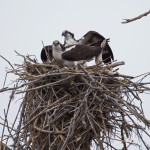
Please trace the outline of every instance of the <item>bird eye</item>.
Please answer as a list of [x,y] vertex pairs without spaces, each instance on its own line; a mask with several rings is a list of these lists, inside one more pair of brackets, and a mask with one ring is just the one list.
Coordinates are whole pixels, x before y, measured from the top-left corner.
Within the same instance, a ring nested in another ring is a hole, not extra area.
[[65,33],[68,33],[68,31],[65,31]]

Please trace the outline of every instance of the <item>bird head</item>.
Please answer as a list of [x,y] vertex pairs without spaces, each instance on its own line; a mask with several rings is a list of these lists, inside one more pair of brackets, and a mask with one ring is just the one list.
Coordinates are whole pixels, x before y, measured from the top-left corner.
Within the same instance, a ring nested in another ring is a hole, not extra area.
[[60,42],[57,40],[56,39],[53,43],[54,48],[55,47],[60,45]]
[[65,30],[62,32],[62,36],[66,37],[71,36],[73,38],[74,38],[74,34],[67,30]]
[[65,51],[65,47],[57,40],[55,40],[52,45],[52,50],[55,51],[60,52]]

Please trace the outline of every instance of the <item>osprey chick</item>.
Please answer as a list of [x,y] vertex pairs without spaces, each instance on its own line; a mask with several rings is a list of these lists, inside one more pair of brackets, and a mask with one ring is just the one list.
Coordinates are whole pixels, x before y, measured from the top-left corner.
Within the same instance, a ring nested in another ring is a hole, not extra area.
[[54,57],[58,64],[62,65],[64,67],[74,67],[77,63],[78,62],[70,61],[63,59],[62,54],[64,53],[65,49],[65,48],[59,41],[55,40],[53,43],[52,48],[53,57]]

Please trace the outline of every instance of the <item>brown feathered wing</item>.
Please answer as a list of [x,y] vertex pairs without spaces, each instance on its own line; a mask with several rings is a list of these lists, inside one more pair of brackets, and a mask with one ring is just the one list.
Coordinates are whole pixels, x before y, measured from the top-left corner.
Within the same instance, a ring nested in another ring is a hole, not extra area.
[[[78,42],[81,44],[90,45],[92,44],[92,46],[96,46],[100,46],[103,41],[105,38],[97,32],[93,31],[90,31],[86,33],[82,38],[77,41]],[[111,62],[111,58],[113,61],[114,59],[113,53],[108,43],[107,44],[104,49],[104,53],[106,51],[108,51],[108,53],[102,55],[103,60],[105,60],[104,63],[105,63]],[[96,45],[95,44],[96,42]],[[98,43],[100,44],[97,44]]]

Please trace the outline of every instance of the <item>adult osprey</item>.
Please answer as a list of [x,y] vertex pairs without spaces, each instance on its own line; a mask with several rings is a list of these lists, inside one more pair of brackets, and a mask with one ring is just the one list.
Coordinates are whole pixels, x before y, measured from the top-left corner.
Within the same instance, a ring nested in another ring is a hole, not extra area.
[[[69,31],[66,30],[62,32],[62,36],[64,36],[65,37],[64,44],[66,46],[74,44],[83,44],[87,45],[91,44],[93,46],[100,46],[103,41],[105,38],[101,35],[98,33],[94,31],[90,31],[85,34],[81,39],[77,40],[74,38],[74,34]],[[105,63],[111,62],[111,58],[113,61],[114,59],[113,53],[108,43],[107,44],[105,47],[103,52],[105,52],[105,51],[109,52],[105,54],[103,53],[102,58],[104,60],[104,64]]]
[[[64,67],[73,67],[77,65],[77,63],[79,63],[83,61],[87,62],[92,60],[95,57],[99,56],[101,54],[102,50],[103,49],[99,46],[90,46],[82,44],[76,44],[65,47],[58,41],[57,40],[53,42],[52,48],[53,56],[58,63],[60,64]],[[103,52],[106,53],[108,52]]]

